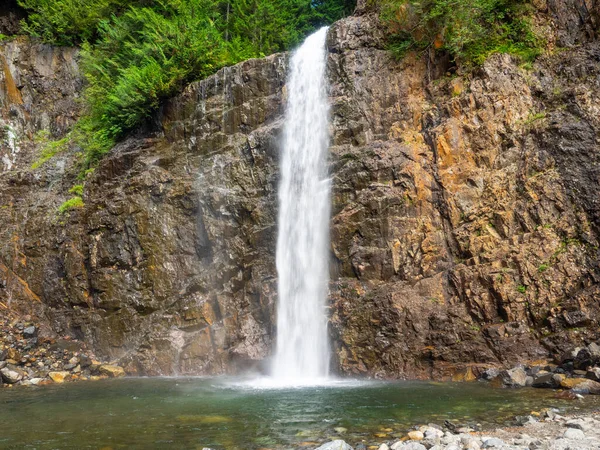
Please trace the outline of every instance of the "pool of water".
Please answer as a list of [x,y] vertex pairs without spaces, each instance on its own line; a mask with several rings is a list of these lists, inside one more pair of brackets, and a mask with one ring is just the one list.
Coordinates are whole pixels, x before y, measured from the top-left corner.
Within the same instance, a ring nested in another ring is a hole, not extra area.
[[450,420],[459,423],[481,423],[484,427],[508,423],[516,416],[552,406],[566,411],[599,409],[600,399],[591,396],[579,401],[556,400],[554,391],[537,389],[497,389],[481,383],[385,382],[342,382],[321,386],[291,388],[255,387],[250,383],[224,378],[131,378],[29,388],[0,389],[0,448],[71,449],[161,449],[165,448],[200,449],[207,447],[218,449],[256,449],[311,448],[328,439],[342,438],[354,445],[360,442],[374,443],[386,441],[402,435],[412,425]]

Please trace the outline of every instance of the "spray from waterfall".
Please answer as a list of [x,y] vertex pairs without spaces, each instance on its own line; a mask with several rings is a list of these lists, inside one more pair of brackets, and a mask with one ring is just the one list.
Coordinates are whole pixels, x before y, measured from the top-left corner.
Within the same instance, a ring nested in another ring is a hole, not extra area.
[[326,303],[328,284],[328,260],[330,201],[330,181],[328,177],[327,162],[329,137],[328,132],[328,106],[326,84],[326,51],[325,44],[327,29],[323,28],[307,38],[303,45],[291,56],[287,87],[288,95],[280,169],[278,232],[276,259],[278,275],[277,347],[273,365],[272,375],[276,380],[296,384],[305,384],[322,380],[328,376],[330,355],[327,333]]

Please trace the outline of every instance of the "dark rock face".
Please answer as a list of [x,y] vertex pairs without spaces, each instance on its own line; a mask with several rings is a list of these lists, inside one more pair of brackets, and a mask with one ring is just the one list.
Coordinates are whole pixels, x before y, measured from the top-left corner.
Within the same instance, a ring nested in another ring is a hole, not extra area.
[[[455,373],[549,358],[600,338],[598,244],[599,212],[600,44],[586,31],[594,16],[590,11],[574,33],[566,32],[570,10],[541,4],[543,23],[555,24],[557,40],[577,42],[580,46],[541,58],[529,71],[511,57],[496,55],[470,76],[448,78],[444,63],[411,56],[398,63],[386,52],[383,34],[368,9],[333,26],[328,36],[332,132],[331,171],[334,186],[331,253],[330,318],[336,369],[339,373],[383,377],[447,377]],[[56,211],[76,179],[76,149],[59,155],[36,171],[29,168],[40,150],[33,137],[42,129],[62,137],[79,115],[75,99],[81,87],[74,50],[56,50],[22,41],[11,41],[0,48],[6,62],[0,85],[3,121],[13,130],[1,142],[0,193],[0,303],[46,320],[39,334],[63,333],[86,341],[100,357],[120,361],[130,373],[187,374],[235,372],[264,362],[273,348],[276,277],[275,262],[277,163],[285,97],[286,55],[275,55],[224,69],[168,102],[156,118],[156,130],[135,135],[117,146],[85,180],[84,207],[61,217]]]

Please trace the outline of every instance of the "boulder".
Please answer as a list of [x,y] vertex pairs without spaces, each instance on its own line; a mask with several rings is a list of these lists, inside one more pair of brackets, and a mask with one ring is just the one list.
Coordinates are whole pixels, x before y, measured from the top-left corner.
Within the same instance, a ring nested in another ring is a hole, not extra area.
[[585,434],[582,430],[574,428],[568,428],[564,433],[563,437],[569,439],[585,439]]
[[424,436],[423,432],[417,430],[415,431],[410,431],[408,434],[408,438],[414,441],[416,441],[423,440]]
[[483,440],[483,444],[482,448],[486,449],[489,448],[500,448],[506,445],[504,441],[500,439],[496,438],[484,438]]
[[489,381],[494,379],[499,375],[500,371],[496,368],[488,368],[481,374],[481,378]]
[[37,328],[34,326],[30,326],[23,329],[23,337],[27,339],[33,338],[37,337]]
[[594,381],[600,381],[600,367],[591,367],[586,373],[586,378],[590,379]]
[[[572,391],[578,394],[585,394],[600,395],[600,383],[592,380],[586,379],[570,379],[571,380],[580,380],[573,384]],[[567,383],[568,379],[563,381]]]
[[524,369],[520,367],[518,367],[508,370],[504,370],[500,372],[499,377],[503,385],[509,387],[522,387],[526,386],[527,379],[527,375]]
[[0,373],[1,377],[4,382],[9,384],[13,384],[18,382],[23,379],[23,375],[19,372],[8,367],[6,367],[2,369],[1,368]]
[[65,371],[54,371],[48,373],[49,378],[56,383],[60,384],[70,379],[71,375],[69,372]]
[[594,361],[591,352],[586,348],[582,348],[578,353],[573,362],[574,369],[584,370],[593,365]]
[[557,383],[555,379],[555,374],[547,372],[540,372],[534,376],[532,386],[536,388],[552,388],[557,386]]
[[125,376],[125,372],[123,368],[119,366],[107,364],[103,364],[102,366],[101,364],[98,370],[100,374],[105,375],[112,378],[123,377]]
[[561,365],[563,365],[568,362],[572,362],[577,356],[581,348],[577,347],[573,349],[566,352],[561,355],[560,360]]

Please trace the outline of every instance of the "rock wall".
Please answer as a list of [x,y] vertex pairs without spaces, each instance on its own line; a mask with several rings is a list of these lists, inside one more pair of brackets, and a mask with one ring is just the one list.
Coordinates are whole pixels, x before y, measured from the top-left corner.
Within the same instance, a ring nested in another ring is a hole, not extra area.
[[[331,254],[330,318],[337,372],[380,377],[447,377],[478,367],[501,366],[549,358],[574,345],[598,340],[599,276],[598,256],[600,157],[600,46],[593,33],[597,4],[574,1],[539,3],[539,27],[548,37],[548,53],[528,69],[509,56],[496,55],[474,73],[455,75],[446,58],[419,54],[395,62],[389,54],[374,14],[359,4],[359,14],[334,24],[328,37],[332,114],[331,172],[334,184]],[[0,173],[0,307],[37,316],[47,324],[46,333],[70,334],[89,343],[100,356],[122,362],[130,373],[161,374],[225,373],[260,366],[272,352],[276,295],[275,253],[277,164],[285,96],[286,54],[247,61],[192,85],[162,108],[153,126],[118,145],[85,180],[84,207],[63,215],[56,213],[77,178],[77,148],[63,152],[36,170],[30,166],[39,156],[44,129],[57,138],[65,134],[79,114],[75,100],[81,88],[75,49],[54,49],[18,39],[1,45],[0,100],[6,130],[0,152],[4,164]]]

